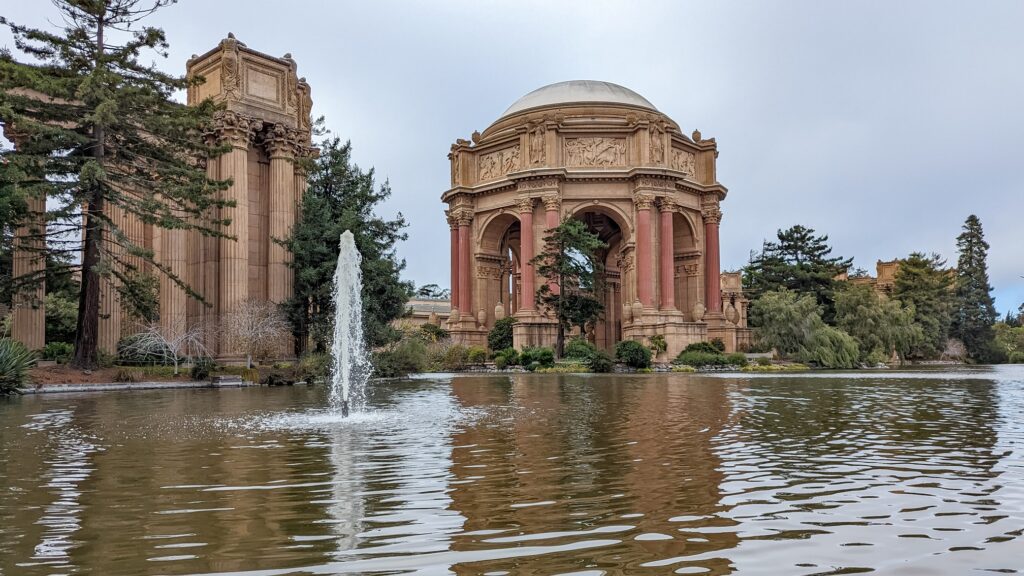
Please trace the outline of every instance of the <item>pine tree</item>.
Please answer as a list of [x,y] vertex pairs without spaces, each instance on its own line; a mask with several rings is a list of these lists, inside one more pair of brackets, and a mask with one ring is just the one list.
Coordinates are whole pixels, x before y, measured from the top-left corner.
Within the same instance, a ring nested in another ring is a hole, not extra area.
[[907,357],[929,359],[940,357],[945,348],[946,342],[949,337],[953,303],[952,276],[945,268],[946,262],[939,254],[926,255],[917,251],[900,262],[895,275],[892,297],[914,309],[914,323],[921,328],[921,337],[909,350]]
[[787,289],[801,295],[808,294],[813,296],[823,311],[823,317],[827,323],[833,323],[835,312],[834,297],[835,277],[844,272],[852,265],[852,259],[830,256],[832,252],[827,235],[815,236],[815,230],[797,225],[785,230],[777,230],[777,241],[764,241],[761,253],[753,253],[750,262],[744,269],[743,279],[745,288],[755,298],[767,292]]
[[363,314],[365,337],[369,346],[376,348],[395,340],[399,335],[389,322],[404,315],[406,303],[413,292],[412,284],[399,279],[406,262],[397,257],[393,246],[407,238],[407,222],[400,213],[391,221],[375,215],[374,210],[392,194],[387,182],[377,188],[373,169],[364,172],[351,163],[351,145],[333,137],[322,143],[320,155],[311,168],[308,180],[309,186],[303,198],[299,218],[284,245],[294,254],[292,265],[295,275],[295,294],[285,307],[296,337],[298,352],[302,353],[309,338],[317,351],[329,349],[333,326],[332,282],[338,257],[340,234],[347,229],[353,232],[356,245],[362,256]]
[[18,166],[22,175],[16,185],[37,197],[46,197],[49,206],[47,250],[81,254],[81,279],[73,366],[94,367],[97,357],[100,283],[117,279],[123,306],[137,306],[136,298],[149,292],[139,281],[144,277],[131,261],[136,260],[168,276],[195,298],[197,294],[122,230],[113,215],[118,212],[164,229],[198,229],[202,234],[220,236],[222,222],[203,217],[213,209],[227,205],[217,195],[229,184],[208,179],[200,160],[225,151],[203,141],[203,132],[209,127],[216,107],[210,100],[192,108],[173,101],[173,94],[189,87],[186,78],[169,75],[139,61],[143,54],[154,53],[166,57],[167,43],[162,29],[138,25],[141,20],[175,0],[54,0],[65,26],[56,32],[30,28],[0,19],[13,32],[16,47],[29,61],[16,61],[10,53],[0,56],[0,120],[18,134],[17,150],[7,157]]
[[556,345],[556,355],[561,358],[564,351],[565,331],[575,326],[585,329],[586,325],[595,322],[603,311],[603,305],[596,295],[600,293],[599,285],[603,274],[602,260],[599,253],[608,247],[597,235],[589,231],[585,222],[566,217],[557,227],[547,230],[544,239],[544,250],[533,259],[537,274],[548,281],[537,290],[538,301],[555,315],[558,322]]
[[962,232],[957,238],[957,245],[959,254],[956,274],[955,307],[952,328],[953,334],[963,342],[970,358],[983,362],[991,362],[999,360],[994,344],[993,326],[997,319],[987,271],[987,252],[989,245],[985,240],[980,220],[973,214],[966,219]]

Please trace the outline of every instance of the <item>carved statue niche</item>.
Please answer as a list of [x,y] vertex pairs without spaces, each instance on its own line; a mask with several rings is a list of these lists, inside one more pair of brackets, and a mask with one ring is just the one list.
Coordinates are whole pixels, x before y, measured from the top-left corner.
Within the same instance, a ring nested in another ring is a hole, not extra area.
[[535,165],[545,163],[545,137],[546,129],[543,122],[538,122],[532,130],[530,138],[530,162]]
[[235,38],[233,34],[229,33],[227,38],[221,42],[222,53],[221,72],[221,82],[223,91],[226,98],[232,100],[240,99],[241,93],[240,60],[238,48],[239,43]]
[[451,161],[451,186],[457,186],[461,184],[461,161],[458,144],[452,144],[449,158]]
[[656,124],[651,124],[649,128],[650,146],[651,161],[655,164],[664,164],[664,131]]
[[286,110],[289,115],[293,115],[297,114],[298,108],[298,88],[297,65],[289,52],[282,58],[288,62],[289,66],[288,72],[286,76],[286,95],[285,104]]

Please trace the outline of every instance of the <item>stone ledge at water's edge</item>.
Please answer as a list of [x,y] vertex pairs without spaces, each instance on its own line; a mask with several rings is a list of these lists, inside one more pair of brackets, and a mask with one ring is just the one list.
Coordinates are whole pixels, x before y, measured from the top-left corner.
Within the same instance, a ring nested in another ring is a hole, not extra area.
[[209,381],[186,381],[182,382],[149,382],[115,383],[60,384],[48,384],[40,387],[22,388],[20,392],[28,394],[69,393],[89,392],[179,389],[241,387],[259,386],[260,385],[244,381],[236,382],[227,382],[216,384]]

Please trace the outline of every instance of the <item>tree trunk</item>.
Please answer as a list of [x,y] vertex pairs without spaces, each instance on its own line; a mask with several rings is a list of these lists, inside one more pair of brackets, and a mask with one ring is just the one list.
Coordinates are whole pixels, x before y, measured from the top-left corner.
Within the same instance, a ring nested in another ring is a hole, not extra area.
[[[104,213],[104,199],[101,185],[95,183],[90,193],[86,212],[84,216],[85,234],[82,265],[82,279],[77,320],[74,353],[72,367],[90,369],[97,365],[98,328],[100,298],[100,281],[97,269],[100,262],[100,247],[102,243],[103,231],[101,220],[96,216]],[[102,163],[105,155],[104,144],[105,133],[102,125],[93,126],[94,141],[93,156],[97,163]],[[97,25],[95,68],[103,67],[104,43],[104,21],[101,16]]]

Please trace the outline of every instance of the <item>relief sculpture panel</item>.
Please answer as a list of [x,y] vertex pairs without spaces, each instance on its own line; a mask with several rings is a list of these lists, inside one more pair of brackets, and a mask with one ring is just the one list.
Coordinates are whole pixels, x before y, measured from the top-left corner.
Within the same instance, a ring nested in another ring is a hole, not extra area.
[[626,159],[626,139],[618,138],[590,137],[582,137],[580,138],[567,138],[564,142],[564,154],[566,166],[592,167],[624,166]]
[[479,157],[478,162],[478,181],[485,181],[494,179],[516,170],[520,167],[520,146],[517,144],[512,147],[485,154]]
[[671,160],[670,167],[683,173],[692,178],[696,176],[695,159],[695,154],[689,151],[673,148],[671,152]]

